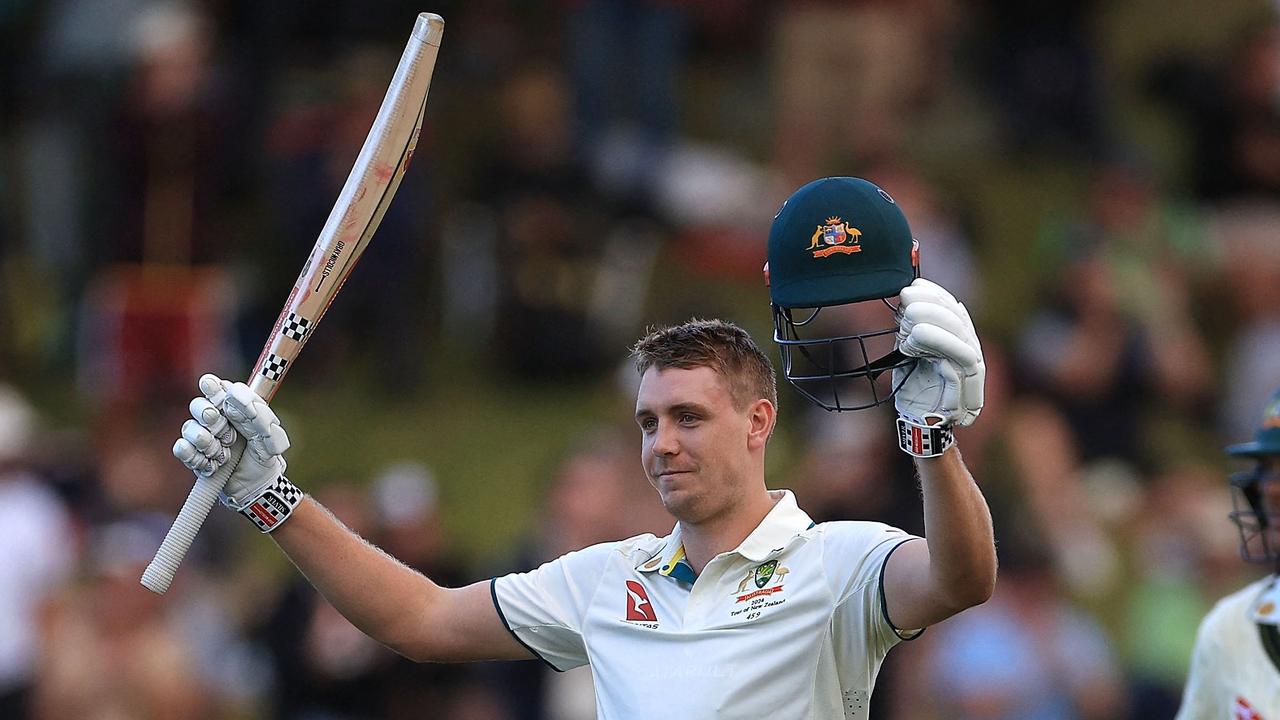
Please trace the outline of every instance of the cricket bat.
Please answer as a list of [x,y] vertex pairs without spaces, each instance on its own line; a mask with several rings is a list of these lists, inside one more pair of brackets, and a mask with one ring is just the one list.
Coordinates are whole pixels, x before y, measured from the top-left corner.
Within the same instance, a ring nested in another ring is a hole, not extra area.
[[[443,33],[444,20],[437,14],[421,13],[418,18],[371,129],[334,206],[254,366],[247,385],[269,403],[296,358],[363,253],[387,209],[412,158],[424,116],[426,100]],[[199,477],[174,523],[142,577],[141,584],[159,595],[167,591],[179,566],[222,489],[221,484]]]

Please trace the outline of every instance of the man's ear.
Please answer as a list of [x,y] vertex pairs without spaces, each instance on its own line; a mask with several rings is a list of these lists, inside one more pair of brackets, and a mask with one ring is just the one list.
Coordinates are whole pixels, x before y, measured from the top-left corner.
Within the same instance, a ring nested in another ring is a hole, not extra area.
[[776,408],[768,399],[760,398],[751,405],[748,411],[749,428],[748,441],[748,447],[752,449],[763,448],[771,435],[776,423]]

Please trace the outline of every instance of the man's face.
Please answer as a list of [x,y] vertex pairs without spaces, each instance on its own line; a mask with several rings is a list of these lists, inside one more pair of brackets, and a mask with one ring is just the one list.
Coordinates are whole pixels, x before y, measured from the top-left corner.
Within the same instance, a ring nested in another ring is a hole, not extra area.
[[700,523],[731,511],[742,499],[751,480],[751,439],[753,422],[751,407],[740,410],[734,408],[727,381],[711,368],[701,367],[687,369],[650,367],[643,375],[637,397],[636,420],[642,431],[642,462],[648,479],[658,492],[666,509],[679,520],[690,523]]
[[1280,456],[1259,456],[1255,487],[1260,507],[1253,507],[1246,499],[1250,492],[1236,491],[1232,498],[1237,510],[1231,515],[1241,531],[1242,551],[1245,558],[1251,561],[1280,560]]
[[1259,458],[1260,468],[1260,479],[1259,484],[1263,505],[1269,517],[1273,519],[1280,519],[1280,456],[1264,456]]

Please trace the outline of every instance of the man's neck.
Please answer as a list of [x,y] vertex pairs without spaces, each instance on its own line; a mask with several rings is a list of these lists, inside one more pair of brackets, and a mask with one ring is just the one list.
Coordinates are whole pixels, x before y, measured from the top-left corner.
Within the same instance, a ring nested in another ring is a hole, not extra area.
[[780,499],[770,495],[767,489],[761,488],[759,492],[754,492],[739,505],[718,516],[695,524],[680,520],[681,536],[687,562],[691,565],[695,572],[700,574],[713,557],[737,547],[757,528]]

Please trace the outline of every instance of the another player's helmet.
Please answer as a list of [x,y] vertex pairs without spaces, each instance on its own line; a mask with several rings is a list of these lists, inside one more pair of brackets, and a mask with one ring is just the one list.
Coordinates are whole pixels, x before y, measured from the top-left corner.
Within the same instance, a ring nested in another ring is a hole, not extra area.
[[1229,455],[1254,460],[1254,467],[1250,470],[1232,474],[1229,479],[1233,497],[1233,510],[1230,517],[1241,533],[1241,554],[1245,560],[1253,562],[1280,562],[1280,514],[1267,510],[1264,483],[1280,482],[1280,390],[1276,390],[1264,410],[1262,422],[1252,441],[1230,446],[1225,450]]
[[[871,182],[851,177],[830,177],[804,184],[785,202],[774,219],[769,236],[765,276],[769,286],[775,328],[774,339],[779,346],[784,376],[801,394],[829,412],[870,408],[888,401],[898,389],[889,381],[893,367],[914,368],[915,360],[902,355],[893,347],[898,325],[897,307],[888,301],[919,276],[919,252],[904,215],[892,196]],[[838,306],[858,306],[828,314],[820,319],[821,310]],[[859,331],[864,323],[888,325],[875,330]],[[868,314],[879,314],[883,319],[870,320]]]

